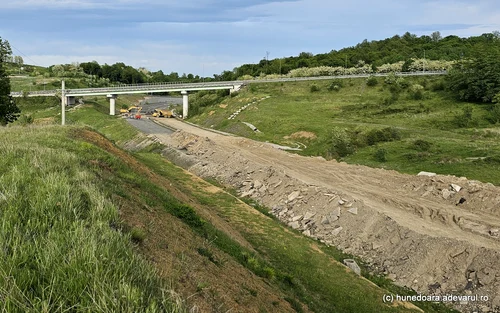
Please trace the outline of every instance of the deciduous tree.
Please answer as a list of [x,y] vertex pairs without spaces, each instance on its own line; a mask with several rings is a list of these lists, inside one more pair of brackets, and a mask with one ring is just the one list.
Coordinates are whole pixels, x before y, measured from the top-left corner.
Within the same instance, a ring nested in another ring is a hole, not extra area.
[[14,122],[19,116],[20,111],[13,100],[10,94],[11,90],[9,78],[5,70],[4,66],[4,62],[6,58],[10,56],[12,52],[8,41],[4,40],[0,36],[0,125],[4,126],[9,123]]

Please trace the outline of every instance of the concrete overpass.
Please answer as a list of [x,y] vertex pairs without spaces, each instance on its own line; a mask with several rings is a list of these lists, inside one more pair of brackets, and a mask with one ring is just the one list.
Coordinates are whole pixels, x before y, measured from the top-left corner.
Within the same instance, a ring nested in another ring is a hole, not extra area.
[[[182,82],[168,83],[142,84],[128,85],[120,85],[111,87],[97,88],[66,89],[63,80],[62,84],[62,88],[57,90],[50,90],[26,92],[11,92],[11,97],[21,97],[25,96],[29,97],[44,96],[61,96],[62,116],[62,123],[64,126],[65,120],[65,106],[71,104],[75,104],[75,97],[106,95],[110,100],[110,115],[115,115],[115,107],[117,95],[126,94],[159,93],[168,92],[180,92],[183,96],[183,118],[188,117],[188,94],[190,91],[211,90],[218,90],[229,89],[231,93],[239,90],[242,86],[253,83],[266,83],[279,82],[302,81],[325,80],[334,79],[361,78],[373,76],[379,77],[389,75],[389,73],[368,73],[364,74],[310,77],[264,79],[215,82],[187,83]],[[446,74],[446,71],[428,71],[424,72],[404,72],[394,73],[398,76],[407,76],[442,75]]]

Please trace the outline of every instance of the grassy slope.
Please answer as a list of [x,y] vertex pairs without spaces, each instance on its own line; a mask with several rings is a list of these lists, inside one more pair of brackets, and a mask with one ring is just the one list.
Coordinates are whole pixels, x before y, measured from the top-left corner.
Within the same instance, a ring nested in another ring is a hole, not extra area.
[[[212,298],[218,289],[208,287],[220,280],[224,283],[226,275],[234,276],[238,267],[230,264],[234,261],[262,278],[298,311],[309,308],[317,312],[330,312],[335,309],[344,312],[400,312],[409,310],[403,307],[393,307],[382,304],[382,294],[386,292],[346,271],[344,267],[337,264],[334,260],[345,258],[339,252],[292,232],[250,207],[246,206],[230,195],[219,190],[214,193],[213,188],[167,162],[154,152],[158,146],[137,154],[139,161],[102,140],[90,140],[91,144],[80,141],[79,136],[74,137],[76,146],[89,150],[76,153],[78,158],[91,158],[95,171],[100,174],[92,180],[105,186],[102,190],[108,190],[106,200],[112,199],[112,203],[120,203],[136,214],[141,211],[133,208],[147,208],[147,213],[159,208],[168,215],[162,215],[161,220],[174,217],[183,222],[196,236],[185,234],[175,239],[177,243],[185,237],[190,239],[175,257],[178,263],[186,264],[186,256],[191,259],[188,263],[196,263],[196,257],[205,257],[217,273],[215,281],[208,278],[200,279],[204,272],[209,272],[207,264],[198,269],[195,292],[204,296],[200,301],[207,301],[206,289]],[[98,104],[68,113],[69,121],[91,125],[115,142],[122,142],[135,136],[137,132],[123,120],[107,116],[105,106]],[[188,272],[177,269],[177,274],[168,273],[162,266],[163,262],[155,262],[159,258],[156,254],[167,244],[170,248],[174,242],[158,242],[154,240],[166,232],[155,232],[150,220],[145,220],[141,223],[125,220],[129,228],[139,228],[135,233],[131,230],[131,236],[141,240],[140,250],[163,271],[163,276],[176,284],[193,275],[190,267]],[[37,140],[55,149],[62,145],[71,150],[72,144],[66,143],[64,132],[57,132],[57,136],[48,135]],[[257,287],[249,287],[247,277],[238,291],[247,290],[247,298],[238,301],[252,303],[264,296],[264,291],[257,292]],[[279,301],[260,302],[260,311],[275,311]],[[426,304],[427,312],[441,312],[446,311],[443,307]],[[92,144],[97,144],[113,154],[102,154]],[[215,221],[217,216],[227,222],[226,227]],[[237,238],[243,236],[250,246],[243,245]],[[29,138],[39,131],[29,130],[31,136],[16,136]],[[175,219],[165,224],[175,228]],[[67,162],[58,162],[60,167],[67,168]],[[397,290],[392,285],[391,290],[402,293],[407,291]],[[173,251],[167,250],[165,255],[171,255]],[[175,200],[172,194],[183,201]],[[191,204],[186,207],[182,202]],[[81,161],[75,163],[84,166]],[[302,307],[301,302],[308,306]]]
[[96,164],[100,161],[125,170],[124,166],[118,163],[116,158],[94,146],[73,136],[74,128],[51,127],[41,128],[13,128],[1,129],[0,154],[0,208],[0,240],[3,251],[0,264],[0,284],[1,310],[11,312],[61,312],[68,309],[78,312],[136,312],[140,311],[163,312],[174,310],[173,302],[161,291],[169,286],[158,278],[153,268],[134,252],[128,235],[124,235],[112,228],[118,223],[117,209],[104,192],[104,184],[98,177]]
[[[412,100],[408,91],[403,91],[393,104],[385,104],[390,97],[389,87],[379,78],[379,84],[373,87],[366,86],[365,79],[351,79],[342,81],[344,86],[337,92],[328,90],[329,81],[315,82],[320,91],[310,92],[311,82],[299,82],[251,85],[243,90],[235,97],[222,101],[226,108],[217,105],[204,108],[203,113],[190,119],[192,122],[260,140],[294,146],[297,141],[305,144],[308,148],[299,153],[306,155],[321,155],[330,158],[332,131],[342,129],[363,134],[373,129],[392,127],[399,129],[403,140],[381,143],[374,146],[359,147],[355,153],[341,159],[347,162],[398,170],[402,172],[414,174],[422,170],[455,175],[500,184],[500,164],[499,160],[500,150],[498,129],[486,122],[485,117],[488,113],[484,106],[458,102],[442,91],[431,91],[431,86],[443,78],[438,77],[406,78],[410,85],[417,83],[426,87],[423,100]],[[473,123],[477,128],[457,128],[453,123],[454,116],[463,113],[463,108],[469,105],[474,106]],[[227,120],[228,116],[244,105],[268,95],[272,97],[248,107],[233,120]],[[318,139],[284,139],[297,131],[305,131],[314,133]],[[432,143],[428,151],[420,151],[412,145],[417,138]],[[386,149],[386,162],[380,162],[373,156],[378,149]],[[262,133],[255,133],[240,122],[247,122],[256,126]],[[466,158],[490,157],[483,161]]]

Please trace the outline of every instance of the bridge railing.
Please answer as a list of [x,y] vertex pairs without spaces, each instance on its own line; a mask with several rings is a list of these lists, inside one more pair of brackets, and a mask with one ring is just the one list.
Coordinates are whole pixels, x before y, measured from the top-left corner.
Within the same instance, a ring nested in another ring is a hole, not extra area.
[[[75,94],[110,93],[128,91],[150,91],[162,89],[168,90],[169,89],[214,87],[242,85],[253,83],[278,82],[317,80],[322,80],[338,78],[353,78],[374,76],[381,77],[389,75],[389,73],[361,73],[363,74],[345,75],[337,75],[310,77],[285,77],[270,79],[239,80],[233,81],[205,82],[192,83],[186,82],[172,82],[133,84],[116,84],[109,87],[70,89],[66,89],[66,94],[70,97],[72,93]],[[421,71],[419,72],[399,72],[393,73],[397,76],[410,76],[433,75],[443,75],[447,73],[446,71]],[[47,96],[61,94],[61,89],[54,90],[32,91],[26,93],[32,96]],[[11,92],[11,96],[24,96],[24,91]]]

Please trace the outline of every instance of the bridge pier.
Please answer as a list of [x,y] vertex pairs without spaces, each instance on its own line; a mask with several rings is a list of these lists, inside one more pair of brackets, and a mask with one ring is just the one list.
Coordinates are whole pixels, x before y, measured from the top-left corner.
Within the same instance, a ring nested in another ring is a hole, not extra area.
[[74,105],[75,103],[75,97],[69,96],[67,96],[66,99],[66,106],[70,105]]
[[181,93],[183,97],[183,119],[187,118],[188,114],[188,92],[184,90],[185,91],[181,91]]
[[114,116],[116,111],[115,105],[116,107],[116,101],[117,95],[115,94],[110,94],[106,97],[110,99],[110,111],[109,115],[110,115]]
[[238,92],[241,88],[243,86],[239,85],[233,85],[233,87],[229,89],[230,93],[231,94],[235,92]]

